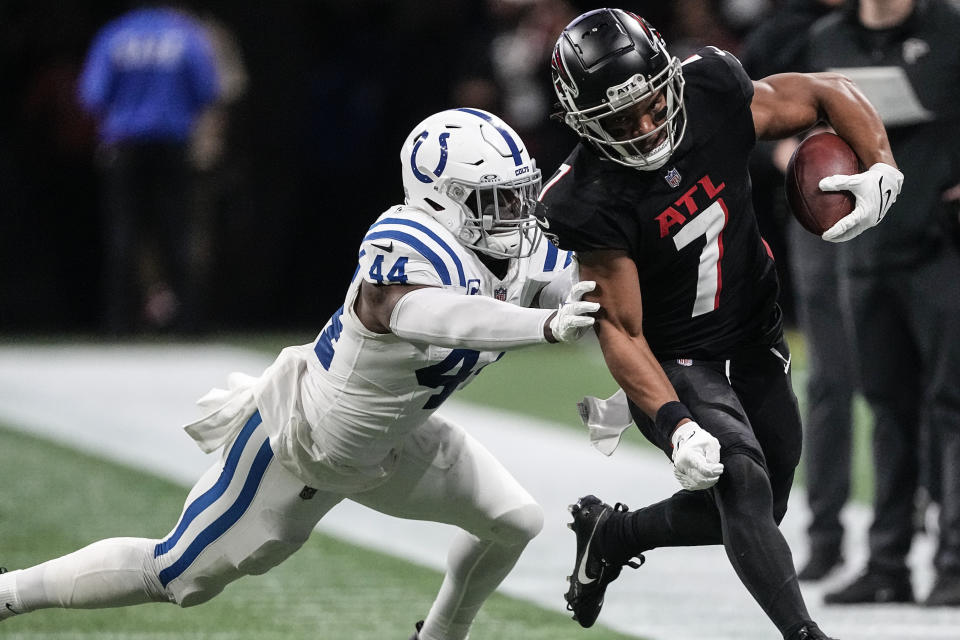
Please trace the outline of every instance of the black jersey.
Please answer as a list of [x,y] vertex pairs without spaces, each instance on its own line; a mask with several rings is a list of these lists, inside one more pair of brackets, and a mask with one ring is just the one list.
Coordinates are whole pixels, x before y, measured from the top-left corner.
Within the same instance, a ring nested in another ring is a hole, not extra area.
[[581,252],[603,249],[624,249],[636,263],[643,299],[645,337],[657,358],[717,359],[729,356],[745,345],[774,340],[781,330],[776,300],[780,290],[771,254],[760,235],[752,205],[748,160],[756,139],[750,107],[754,86],[735,57],[709,46],[683,63],[687,126],[684,137],[666,165],[657,171],[641,171],[604,160],[590,147],[581,142],[545,186],[541,195],[547,235],[561,248]]

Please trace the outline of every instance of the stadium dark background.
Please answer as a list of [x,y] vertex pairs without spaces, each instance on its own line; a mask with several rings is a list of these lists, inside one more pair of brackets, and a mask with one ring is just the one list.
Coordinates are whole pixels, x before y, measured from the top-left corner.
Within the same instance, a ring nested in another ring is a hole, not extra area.
[[[381,211],[402,201],[398,149],[412,125],[432,112],[457,105],[457,90],[464,78],[489,76],[487,56],[492,35],[503,28],[485,0],[376,0],[263,2],[208,0],[175,4],[214,17],[234,33],[250,82],[245,96],[231,108],[228,161],[220,179],[221,193],[211,208],[214,272],[209,293],[209,327],[215,330],[319,328],[341,303],[344,288],[355,269],[355,249],[366,228]],[[75,81],[96,29],[131,7],[129,2],[70,0],[5,0],[0,7],[0,333],[97,332],[100,304],[99,182],[95,164],[95,126],[75,102]],[[572,132],[544,118],[544,125],[527,140],[548,177],[574,140]],[[646,16],[669,35],[677,3],[635,2],[622,5]],[[701,34],[712,43],[735,47],[734,30]],[[572,15],[607,3],[572,2]],[[548,67],[543,63],[542,86],[549,88]]]

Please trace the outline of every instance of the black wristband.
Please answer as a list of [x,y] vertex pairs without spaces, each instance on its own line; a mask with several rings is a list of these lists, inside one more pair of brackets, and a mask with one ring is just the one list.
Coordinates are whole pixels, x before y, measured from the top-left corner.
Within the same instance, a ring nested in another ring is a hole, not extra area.
[[682,403],[678,401],[671,401],[664,404],[658,409],[655,419],[655,425],[658,430],[668,441],[678,424],[683,418],[694,419],[688,408]]

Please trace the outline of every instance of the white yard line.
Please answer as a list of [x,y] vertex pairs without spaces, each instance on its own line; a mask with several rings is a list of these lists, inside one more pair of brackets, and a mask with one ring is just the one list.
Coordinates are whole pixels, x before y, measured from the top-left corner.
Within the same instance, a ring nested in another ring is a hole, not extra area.
[[[230,370],[258,374],[271,360],[261,354],[215,345],[172,346],[98,346],[0,347],[0,420],[189,485],[214,459],[200,452],[178,426],[198,417],[193,401],[212,386],[222,386]],[[588,447],[586,435],[540,421],[451,401],[442,409],[488,446],[543,506],[547,515],[544,532],[533,541],[502,590],[552,609],[563,609],[562,593],[573,564],[574,537],[565,525],[570,519],[565,507],[579,496],[591,492],[610,502],[622,501],[635,508],[664,498],[676,490],[666,457],[640,445],[635,431],[610,459]],[[600,622],[614,629],[659,640],[771,640],[779,636],[736,578],[720,547],[655,550],[647,555],[647,564],[637,571],[627,569],[610,589]],[[849,570],[820,586],[803,586],[812,615],[828,633],[844,640],[934,640],[960,637],[960,610],[923,608],[915,606],[824,607],[819,603],[824,590],[848,579],[865,560],[865,530],[870,516],[864,508],[847,508]],[[441,568],[452,528],[385,517],[346,501],[323,520],[320,529],[351,542],[376,548],[433,567]],[[800,559],[805,552],[806,510],[801,491],[796,491],[782,529]],[[933,579],[930,570],[931,542],[920,536],[911,557],[917,594],[924,595]]]

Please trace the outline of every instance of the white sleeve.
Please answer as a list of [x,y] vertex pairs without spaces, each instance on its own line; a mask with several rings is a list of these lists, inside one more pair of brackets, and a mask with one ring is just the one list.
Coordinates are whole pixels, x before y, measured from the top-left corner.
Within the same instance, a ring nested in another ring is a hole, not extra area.
[[557,309],[566,299],[573,285],[579,281],[578,263],[574,261],[561,271],[540,290],[537,302],[538,307],[542,309]]
[[487,351],[501,351],[546,342],[543,327],[554,310],[529,309],[483,296],[464,295],[429,286],[406,294],[394,306],[389,324],[391,331],[399,338],[451,348],[466,348]]

